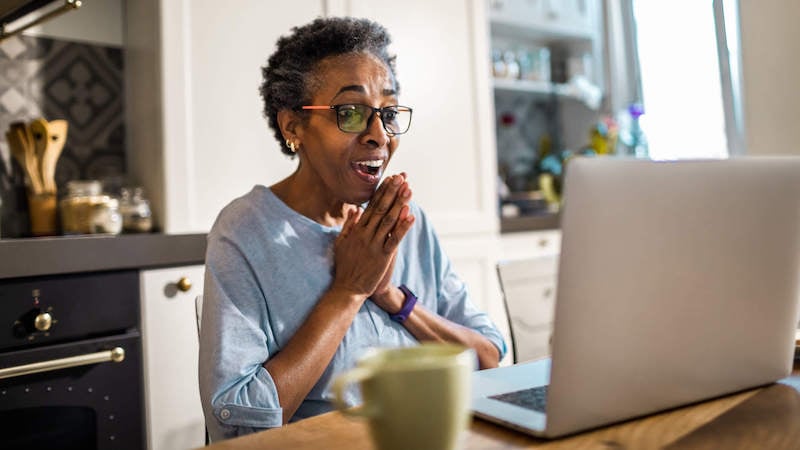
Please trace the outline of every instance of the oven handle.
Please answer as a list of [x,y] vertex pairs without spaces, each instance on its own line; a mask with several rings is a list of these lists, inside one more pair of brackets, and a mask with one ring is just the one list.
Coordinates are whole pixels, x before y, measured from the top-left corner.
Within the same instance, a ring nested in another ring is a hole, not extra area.
[[0,369],[0,379],[10,378],[43,372],[53,371],[68,368],[107,362],[114,362],[118,363],[123,361],[125,357],[125,350],[120,347],[116,347],[110,350],[87,354],[51,360]]

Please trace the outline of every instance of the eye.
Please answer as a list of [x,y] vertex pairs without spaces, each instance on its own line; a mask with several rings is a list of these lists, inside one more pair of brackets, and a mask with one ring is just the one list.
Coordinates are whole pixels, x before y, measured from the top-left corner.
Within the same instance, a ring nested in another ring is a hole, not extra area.
[[357,105],[341,105],[338,110],[338,114],[340,119],[348,123],[357,123],[363,120],[364,115],[363,108],[361,108]]
[[393,122],[395,121],[397,117],[398,111],[396,108],[392,107],[388,107],[381,110],[381,115],[383,118],[385,122]]

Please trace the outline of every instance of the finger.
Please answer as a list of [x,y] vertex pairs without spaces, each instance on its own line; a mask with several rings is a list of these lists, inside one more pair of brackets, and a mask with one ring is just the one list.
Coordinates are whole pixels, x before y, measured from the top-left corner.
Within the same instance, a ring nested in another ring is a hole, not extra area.
[[392,178],[391,176],[384,179],[376,190],[372,195],[365,210],[360,223],[364,226],[369,220],[373,213],[374,205],[378,199],[382,197]]
[[410,187],[407,182],[405,184],[400,191],[398,195],[401,200],[404,204],[408,204],[410,201],[413,193]]
[[359,220],[362,213],[362,209],[357,206],[348,210],[345,222],[340,233],[340,237],[344,238],[349,234],[353,227]]
[[379,188],[371,198],[365,212],[364,220],[362,222],[362,226],[368,226],[372,221],[373,217],[385,214],[387,208],[387,204],[391,204],[392,198],[395,194],[393,188],[402,183],[402,179],[396,174],[385,179]]
[[392,230],[387,236],[383,246],[384,251],[388,253],[394,251],[407,233],[415,221],[415,216],[410,213],[410,209],[408,205],[404,205],[400,213],[400,217]]
[[376,217],[377,227],[375,231],[375,235],[384,238],[390,233],[401,216],[401,211],[406,208],[410,200],[411,195],[411,191],[406,182],[404,182],[401,186],[395,199],[389,210],[383,216],[380,220]]
[[404,182],[402,176],[396,175],[384,181],[382,185],[383,189],[379,189],[370,201],[368,206],[360,222],[363,227],[370,228],[375,228],[381,219],[391,208],[395,200],[397,193]]

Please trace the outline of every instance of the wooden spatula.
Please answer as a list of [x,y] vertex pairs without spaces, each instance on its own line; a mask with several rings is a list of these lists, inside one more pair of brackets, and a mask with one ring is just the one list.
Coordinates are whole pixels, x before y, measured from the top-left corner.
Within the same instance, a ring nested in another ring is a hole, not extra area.
[[44,183],[48,183],[53,193],[56,190],[55,177],[56,166],[65,144],[68,133],[68,122],[65,120],[53,120],[48,123],[48,137],[49,135],[48,145],[43,156],[42,163],[42,173]]
[[43,192],[43,188],[39,166],[39,162],[35,154],[35,150],[32,146],[32,141],[28,139],[28,128],[22,123],[16,122],[11,124],[10,130],[5,134],[9,145],[15,158],[22,168],[26,176],[31,193],[39,193]]
[[67,136],[68,124],[65,120],[55,120],[49,122],[41,118],[32,121],[29,125],[36,147],[36,154],[38,159],[41,172],[43,187],[45,192],[54,193],[56,190],[55,177],[55,173],[57,162],[62,150]]

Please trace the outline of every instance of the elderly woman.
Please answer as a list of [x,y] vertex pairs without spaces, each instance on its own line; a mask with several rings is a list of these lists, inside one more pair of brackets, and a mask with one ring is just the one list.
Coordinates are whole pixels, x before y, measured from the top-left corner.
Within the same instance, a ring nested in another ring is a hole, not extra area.
[[[383,175],[399,144],[399,136],[409,130],[412,108],[398,105],[398,84],[395,77],[395,57],[388,54],[389,36],[383,27],[371,21],[348,18],[324,18],[294,29],[289,36],[282,37],[263,71],[264,79],[261,89],[266,116],[285,154],[300,159],[296,171],[271,187],[257,186],[222,210],[208,238],[200,353],[200,386],[209,435],[214,441],[286,423],[332,410],[330,384],[337,374],[352,367],[369,346],[411,346],[423,341],[449,341],[474,348],[481,368],[495,367],[505,352],[505,343],[490,319],[473,305],[463,283],[453,271],[424,212],[411,200],[412,192],[406,174]],[[358,392],[347,392],[348,403],[359,403]]]

